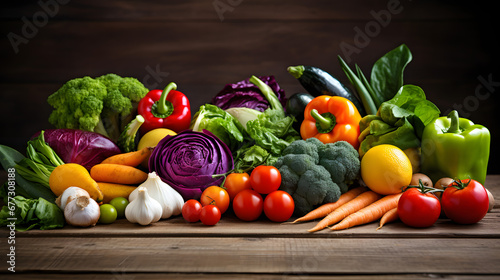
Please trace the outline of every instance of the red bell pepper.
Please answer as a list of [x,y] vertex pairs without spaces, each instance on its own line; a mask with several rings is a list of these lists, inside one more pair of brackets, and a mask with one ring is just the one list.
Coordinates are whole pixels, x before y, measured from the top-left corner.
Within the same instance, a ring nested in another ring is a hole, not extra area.
[[158,128],[168,128],[178,133],[181,131],[189,128],[191,120],[191,114],[190,103],[187,97],[181,92],[176,90],[178,86],[171,81],[164,90],[150,90],[140,101],[137,109],[139,114],[143,116],[145,120],[139,129],[142,135],[151,130]]

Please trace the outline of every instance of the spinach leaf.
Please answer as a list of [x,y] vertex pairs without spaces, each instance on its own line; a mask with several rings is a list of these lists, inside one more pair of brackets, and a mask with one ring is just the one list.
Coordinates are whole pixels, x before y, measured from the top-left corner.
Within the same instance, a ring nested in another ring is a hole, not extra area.
[[[371,70],[370,84],[376,97],[374,100],[379,100],[383,102],[392,98],[403,85],[403,72],[407,65],[412,59],[412,55],[408,47],[404,43],[396,48],[390,51],[376,61]],[[380,103],[375,105],[380,107]]]
[[34,199],[30,199],[20,196],[10,197],[7,205],[4,206],[0,212],[0,226],[5,226],[10,224],[14,220],[16,231],[26,231],[35,228],[39,228],[42,230],[60,228],[64,227],[64,215],[61,209],[57,205],[42,198]]

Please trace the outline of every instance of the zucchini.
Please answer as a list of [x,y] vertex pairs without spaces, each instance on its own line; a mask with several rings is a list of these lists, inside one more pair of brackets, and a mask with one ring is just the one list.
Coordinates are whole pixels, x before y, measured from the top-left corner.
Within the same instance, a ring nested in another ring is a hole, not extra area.
[[322,95],[330,95],[344,97],[351,101],[357,108],[361,116],[366,115],[366,112],[360,100],[345,86],[337,79],[327,72],[317,67],[300,65],[298,66],[288,66],[287,71],[299,81],[306,91],[315,97]]

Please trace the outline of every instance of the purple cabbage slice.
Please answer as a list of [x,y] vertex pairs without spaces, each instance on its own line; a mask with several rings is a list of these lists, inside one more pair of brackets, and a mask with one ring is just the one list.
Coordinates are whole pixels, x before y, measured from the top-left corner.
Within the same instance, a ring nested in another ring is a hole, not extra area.
[[227,145],[206,129],[199,132],[189,130],[185,130],[176,135],[169,135],[162,139],[154,149],[149,160],[149,172],[156,172],[161,179],[181,194],[184,200],[193,199],[199,199],[203,190],[208,187],[214,185],[220,185],[223,180],[222,176],[214,178],[212,175],[219,174],[223,174],[233,169],[234,165],[232,154]]

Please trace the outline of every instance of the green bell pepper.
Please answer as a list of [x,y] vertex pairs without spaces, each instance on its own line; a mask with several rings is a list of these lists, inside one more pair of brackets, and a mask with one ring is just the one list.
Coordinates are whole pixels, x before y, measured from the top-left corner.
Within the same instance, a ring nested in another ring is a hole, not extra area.
[[446,117],[439,117],[424,128],[421,146],[421,168],[422,172],[430,177],[433,182],[445,177],[449,177],[453,179],[473,179],[484,185],[487,172],[490,146],[490,132],[486,127],[476,124],[469,120],[464,118],[459,118],[458,112],[454,110]]

